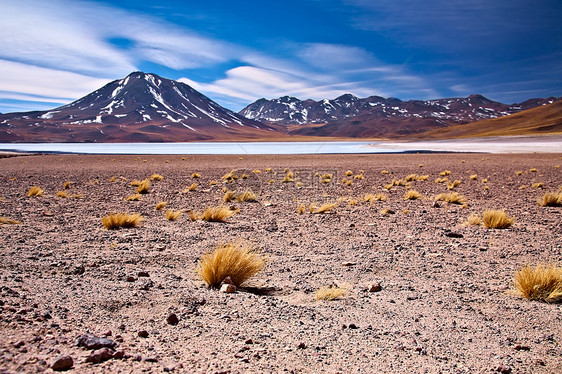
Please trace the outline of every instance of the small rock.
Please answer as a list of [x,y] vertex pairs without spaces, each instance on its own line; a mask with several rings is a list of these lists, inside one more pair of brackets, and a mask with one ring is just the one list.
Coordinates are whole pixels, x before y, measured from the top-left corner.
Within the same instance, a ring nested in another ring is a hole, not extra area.
[[137,277],[149,277],[149,273],[146,271],[139,271],[137,275],[139,276]]
[[113,355],[113,359],[123,359],[124,355],[124,351],[123,350],[120,350],[116,351]]
[[129,282],[133,282],[137,279],[135,277],[131,276],[127,276],[126,281]]
[[113,349],[117,346],[116,342],[110,339],[106,338],[100,338],[90,334],[84,334],[77,339],[76,345],[80,347],[84,347],[92,350],[99,349],[104,347]]
[[368,290],[370,291],[368,292],[379,292],[383,289],[382,288],[379,282],[371,284]]
[[133,362],[134,361],[142,361],[142,356],[139,354],[138,354],[132,357]]
[[84,274],[85,270],[85,267],[83,265],[79,265],[81,266],[76,267],[73,272],[74,275],[80,275]]
[[245,342],[245,344],[253,344],[253,340],[251,339],[247,339]]
[[94,351],[87,357],[85,361],[88,362],[92,362],[90,363],[97,364],[106,361],[114,357],[114,351],[108,348],[105,347]]
[[236,292],[236,286],[235,286],[231,284],[223,284],[220,289],[221,292],[226,293],[232,293]]
[[304,342],[300,342],[297,347],[299,349],[306,349],[307,347],[305,343]]
[[166,322],[171,325],[177,325],[179,322],[179,320],[176,314],[174,313],[170,313],[166,319]]
[[518,344],[514,346],[514,349],[518,351],[529,351],[530,349],[530,347],[529,346],[521,345]]
[[445,233],[445,236],[453,238],[462,238],[464,237],[463,234],[455,232],[450,231]]
[[351,329],[358,329],[359,327],[353,323],[352,323],[348,325],[348,328]]
[[342,262],[342,266],[352,266],[356,265],[356,262],[346,261],[344,262]]
[[50,217],[54,216],[54,213],[48,211],[44,211],[43,214],[43,216]]
[[433,204],[434,209],[435,208],[439,208],[440,206],[439,202],[437,201],[436,200]]
[[512,371],[513,370],[509,367],[501,364],[496,367],[495,371],[504,374],[510,374]]
[[225,284],[229,284],[234,285],[234,283],[230,277],[228,275],[226,278],[225,277],[221,283],[221,286]]
[[106,337],[111,336],[112,336],[112,331],[110,330],[106,330],[106,331],[101,334],[101,335]]
[[158,362],[158,358],[154,357],[146,357],[142,360],[146,362],[150,362],[154,363]]
[[64,371],[68,370],[72,368],[74,363],[72,357],[68,355],[62,355],[55,359],[55,360],[51,365],[51,369],[55,371]]
[[149,334],[148,335],[148,331],[144,330],[140,330],[139,332],[138,330],[138,336],[142,338],[148,338]]

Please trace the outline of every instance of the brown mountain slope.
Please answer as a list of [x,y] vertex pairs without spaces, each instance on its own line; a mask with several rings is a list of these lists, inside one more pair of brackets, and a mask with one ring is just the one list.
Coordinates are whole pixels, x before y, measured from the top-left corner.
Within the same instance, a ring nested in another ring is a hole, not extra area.
[[413,136],[418,139],[434,139],[457,138],[494,136],[540,135],[562,134],[562,99],[553,103],[530,109],[514,114],[499,118],[484,120],[466,124],[449,126],[449,127],[430,130]]

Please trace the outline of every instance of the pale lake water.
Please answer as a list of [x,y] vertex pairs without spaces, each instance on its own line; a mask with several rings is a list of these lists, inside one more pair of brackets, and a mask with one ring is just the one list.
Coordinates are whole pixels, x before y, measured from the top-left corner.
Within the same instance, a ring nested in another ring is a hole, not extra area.
[[425,152],[467,152],[490,153],[562,153],[562,136],[555,135],[542,137],[502,137],[410,142],[368,142],[364,141],[332,142],[214,142],[188,143],[0,143],[0,151],[8,151],[31,153],[65,153],[88,154],[225,154],[351,154]]

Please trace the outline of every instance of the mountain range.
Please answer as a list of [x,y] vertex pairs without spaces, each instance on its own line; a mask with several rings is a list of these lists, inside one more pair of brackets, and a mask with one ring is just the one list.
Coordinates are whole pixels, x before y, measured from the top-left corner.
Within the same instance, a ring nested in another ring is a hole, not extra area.
[[[133,72],[125,78],[111,82],[99,89],[69,104],[47,111],[8,113],[0,115],[0,142],[166,142],[264,140],[300,140],[324,138],[382,138],[423,137],[425,133],[444,129],[497,118],[508,118],[517,113],[533,108],[551,105],[561,98],[533,99],[510,105],[495,102],[478,94],[465,97],[422,101],[418,100],[402,101],[398,99],[373,96],[362,99],[348,93],[332,100],[301,100],[288,96],[272,100],[260,99],[236,113],[223,107],[184,83],[141,72]],[[561,132],[556,119],[550,131]]]

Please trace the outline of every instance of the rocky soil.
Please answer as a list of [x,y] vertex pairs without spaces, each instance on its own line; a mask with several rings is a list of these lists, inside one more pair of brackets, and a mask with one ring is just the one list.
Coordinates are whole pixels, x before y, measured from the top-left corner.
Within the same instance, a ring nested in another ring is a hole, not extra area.
[[[535,201],[547,191],[557,191],[562,185],[562,154],[493,155],[479,154],[414,154],[406,155],[238,156],[100,156],[66,155],[23,156],[0,159],[0,215],[22,223],[0,225],[0,373],[67,371],[101,373],[159,372],[200,373],[351,373],[355,372],[426,373],[547,373],[562,372],[562,305],[527,301],[512,293],[514,272],[526,264],[562,261],[562,208],[540,207]],[[241,239],[259,248],[269,261],[268,267],[242,289],[230,294],[207,288],[194,272],[199,258],[218,244]],[[221,204],[223,186],[243,192],[247,187],[260,194],[257,202],[227,203],[240,211],[225,223],[191,222],[187,212]],[[504,209],[517,220],[510,229],[498,230],[463,225],[470,213],[480,213],[487,208]],[[146,219],[140,228],[107,231],[100,219],[111,212],[140,212]],[[434,183],[443,170],[450,170],[449,181],[462,180],[455,190],[468,199],[467,207],[434,202],[435,195],[447,191],[445,183]],[[413,173],[429,177],[410,186],[423,195],[419,200],[404,200],[405,187],[397,186],[388,191],[382,186]],[[124,201],[137,189],[129,184],[156,173],[163,175],[139,201]],[[328,284],[348,288],[346,295],[334,301],[315,301],[315,291]],[[299,204],[338,202],[332,211],[322,214],[296,214]],[[167,208],[187,211],[176,221],[169,221],[154,205],[167,200]],[[366,193],[385,193],[389,199],[370,204],[361,200]],[[240,178],[229,185],[220,178],[233,168]],[[31,186],[39,186],[46,192],[40,197],[26,197]],[[294,182],[281,183],[286,169],[295,172]],[[68,198],[55,196],[69,180]],[[320,183],[321,174],[334,174],[331,183]],[[181,193],[194,182],[199,185],[195,191]],[[381,215],[382,209],[391,209],[395,214]],[[351,185],[341,183],[343,178],[353,180]]]

